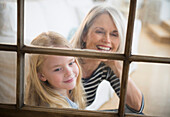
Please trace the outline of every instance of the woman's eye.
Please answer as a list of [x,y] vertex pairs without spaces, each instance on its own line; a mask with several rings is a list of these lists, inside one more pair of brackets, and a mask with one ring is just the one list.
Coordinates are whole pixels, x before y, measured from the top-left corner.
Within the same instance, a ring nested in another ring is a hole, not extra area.
[[118,37],[118,34],[112,33],[109,35],[113,36]]
[[96,31],[96,33],[106,33],[103,31]]
[[61,71],[63,69],[61,68],[57,68],[53,71]]

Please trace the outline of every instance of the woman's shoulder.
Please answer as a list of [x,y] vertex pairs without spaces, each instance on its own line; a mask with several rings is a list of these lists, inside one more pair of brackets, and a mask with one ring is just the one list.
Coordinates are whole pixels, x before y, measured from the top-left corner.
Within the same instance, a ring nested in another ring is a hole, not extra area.
[[111,76],[115,75],[115,73],[110,66],[109,66],[103,62],[101,62],[99,66],[101,66],[98,68],[102,68],[103,71],[106,72],[108,77]]
[[103,62],[102,61],[94,72],[93,75],[94,75],[100,72],[111,72],[111,68]]
[[106,70],[110,71],[112,69],[110,67],[103,62],[101,62],[98,68],[100,69],[101,67],[102,70]]

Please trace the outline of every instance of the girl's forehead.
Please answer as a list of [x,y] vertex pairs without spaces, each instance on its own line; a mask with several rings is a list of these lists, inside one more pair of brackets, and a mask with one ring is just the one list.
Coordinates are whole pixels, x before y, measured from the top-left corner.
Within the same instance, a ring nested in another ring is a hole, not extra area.
[[74,57],[69,56],[65,56],[51,55],[46,55],[46,60],[47,62],[51,62],[52,64],[51,60],[52,61],[56,63],[58,62],[59,63],[63,63],[71,61],[72,60],[76,58]]
[[47,55],[45,60],[44,60],[43,64],[42,68],[43,67],[42,69],[48,69],[48,70],[52,69],[56,67],[63,66],[63,67],[66,66],[71,62],[75,60],[75,57],[63,56],[49,55]]

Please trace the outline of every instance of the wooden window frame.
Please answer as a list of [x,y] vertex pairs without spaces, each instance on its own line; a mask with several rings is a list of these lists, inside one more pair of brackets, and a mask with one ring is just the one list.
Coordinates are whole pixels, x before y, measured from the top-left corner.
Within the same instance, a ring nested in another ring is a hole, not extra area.
[[[1,44],[0,45],[0,51],[10,51],[17,52],[17,85],[16,100],[16,104],[0,104],[0,116],[22,117],[28,117],[33,115],[36,116],[40,116],[44,117],[48,116],[55,117],[64,117],[68,116],[71,117],[75,116],[82,117],[101,117],[105,116],[110,117],[116,117],[120,116],[122,117],[127,116],[125,117],[132,116],[138,116],[140,115],[133,114],[129,114],[125,113],[124,106],[125,108],[125,98],[127,87],[128,76],[130,63],[133,62],[142,62],[157,63],[161,63],[170,64],[170,58],[166,57],[157,57],[149,56],[133,55],[131,54],[132,40],[134,23],[136,8],[136,4],[137,0],[130,0],[130,5],[128,21],[126,40],[125,46],[125,50],[124,54],[120,54],[106,53],[103,54],[99,52],[82,50],[78,49],[70,49],[72,50],[64,49],[59,49],[43,48],[33,47],[25,45],[24,44],[24,0],[17,0],[17,45]],[[121,86],[120,100],[118,112],[112,112],[94,111],[82,110],[70,109],[50,108],[40,107],[24,105],[24,71],[25,57],[25,53],[47,54],[73,56],[82,57],[99,58],[104,59],[119,60],[123,61],[123,68]],[[141,115],[139,116],[143,116],[147,117],[146,115]]]

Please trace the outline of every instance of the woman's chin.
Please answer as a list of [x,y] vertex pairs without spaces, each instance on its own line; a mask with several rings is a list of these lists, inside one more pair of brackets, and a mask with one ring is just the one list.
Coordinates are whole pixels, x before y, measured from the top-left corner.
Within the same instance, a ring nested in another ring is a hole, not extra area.
[[105,62],[109,60],[106,59],[100,59],[101,62]]

